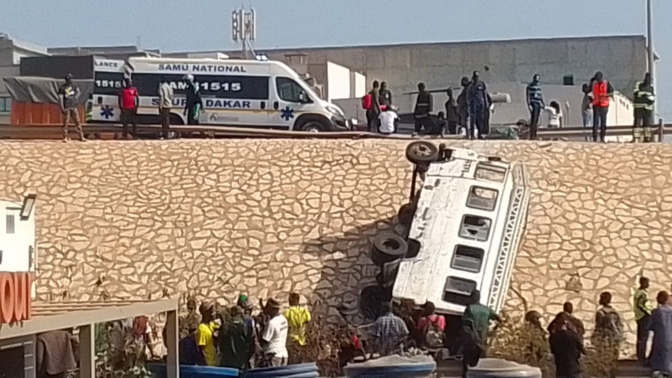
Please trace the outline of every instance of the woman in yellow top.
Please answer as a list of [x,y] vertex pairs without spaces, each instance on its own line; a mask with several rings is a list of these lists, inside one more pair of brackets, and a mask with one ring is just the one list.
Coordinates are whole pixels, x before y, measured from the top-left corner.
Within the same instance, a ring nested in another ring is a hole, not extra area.
[[217,351],[215,345],[215,333],[218,327],[214,321],[214,304],[211,302],[203,302],[199,308],[202,318],[197,330],[197,344],[203,356],[207,366],[217,366]]
[[283,314],[288,322],[289,328],[289,332],[291,339],[301,346],[306,346],[305,331],[306,324],[311,321],[311,312],[305,307],[299,305],[300,297],[298,293],[290,293],[289,298],[289,303],[290,307]]

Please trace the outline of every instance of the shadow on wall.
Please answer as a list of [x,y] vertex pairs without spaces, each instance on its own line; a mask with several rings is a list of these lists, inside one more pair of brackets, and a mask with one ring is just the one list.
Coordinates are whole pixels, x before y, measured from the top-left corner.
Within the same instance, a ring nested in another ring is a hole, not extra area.
[[[364,312],[370,312],[372,308],[376,308],[382,299],[380,291],[370,289],[379,286],[376,280],[376,275],[381,271],[371,260],[371,251],[374,237],[384,231],[393,231],[399,234],[403,233],[403,227],[396,216],[347,230],[339,236],[326,236],[306,241],[303,246],[302,253],[307,254],[318,255],[323,264],[319,280],[308,298],[309,303],[316,309],[325,309],[328,322],[341,322],[345,315],[351,323],[361,324],[372,320],[364,317],[360,309],[364,306]],[[359,297],[363,290],[367,292],[363,295],[364,301]]]

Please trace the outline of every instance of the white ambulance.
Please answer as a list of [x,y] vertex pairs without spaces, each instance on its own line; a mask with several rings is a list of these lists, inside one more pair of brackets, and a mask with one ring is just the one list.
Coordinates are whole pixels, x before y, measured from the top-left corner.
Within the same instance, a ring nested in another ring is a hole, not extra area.
[[143,124],[158,124],[158,85],[165,80],[173,87],[175,95],[171,117],[171,124],[187,124],[184,113],[186,88],[185,75],[192,75],[199,88],[204,106],[199,118],[199,124],[317,132],[326,131],[349,131],[353,122],[347,119],[339,107],[321,99],[295,71],[283,63],[274,61],[153,58],[130,58],[127,62],[100,59],[96,61],[93,93],[88,107],[91,113],[90,122],[119,122],[118,95],[125,76],[130,76],[139,94],[138,123]]

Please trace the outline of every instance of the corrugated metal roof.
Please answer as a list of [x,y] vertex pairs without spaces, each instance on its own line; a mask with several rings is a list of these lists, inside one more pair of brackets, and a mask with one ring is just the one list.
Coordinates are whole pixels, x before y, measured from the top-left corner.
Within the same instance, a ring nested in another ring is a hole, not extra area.
[[22,337],[58,329],[76,328],[85,325],[124,319],[142,315],[148,315],[178,310],[178,299],[163,299],[148,301],[119,300],[101,301],[92,301],[32,302],[33,318],[18,324],[6,325],[0,325],[0,340]]
[[118,307],[156,302],[157,301],[131,300],[111,300],[107,301],[69,301],[47,302],[33,302],[32,306],[33,314],[33,318],[36,318],[63,314],[81,311],[90,311],[113,307]]

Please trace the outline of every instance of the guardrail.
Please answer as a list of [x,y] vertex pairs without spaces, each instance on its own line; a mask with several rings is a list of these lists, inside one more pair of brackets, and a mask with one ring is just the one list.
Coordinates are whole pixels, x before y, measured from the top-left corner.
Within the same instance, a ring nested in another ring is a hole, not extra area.
[[[269,138],[302,139],[310,138],[331,139],[383,138],[402,139],[412,138],[411,136],[395,134],[389,136],[361,131],[337,132],[322,132],[318,133],[280,130],[259,129],[221,126],[186,125],[177,125],[170,128],[172,132],[196,135],[213,138]],[[58,139],[62,137],[60,125],[0,125],[0,139],[22,139],[26,140],[45,139]],[[592,138],[592,129],[580,127],[568,127],[559,129],[539,129],[538,135],[542,140],[559,139]],[[98,136],[102,139],[110,139],[121,132],[121,124],[83,124],[85,134]],[[607,128],[607,136],[632,136],[632,126],[612,126]],[[664,135],[672,135],[672,125],[665,125],[661,120],[654,128],[653,132],[657,137],[658,141],[662,141]],[[138,125],[138,134],[143,135],[160,135],[161,125]],[[463,139],[463,136],[446,136],[445,139]],[[70,132],[74,133],[74,127],[70,127]]]

